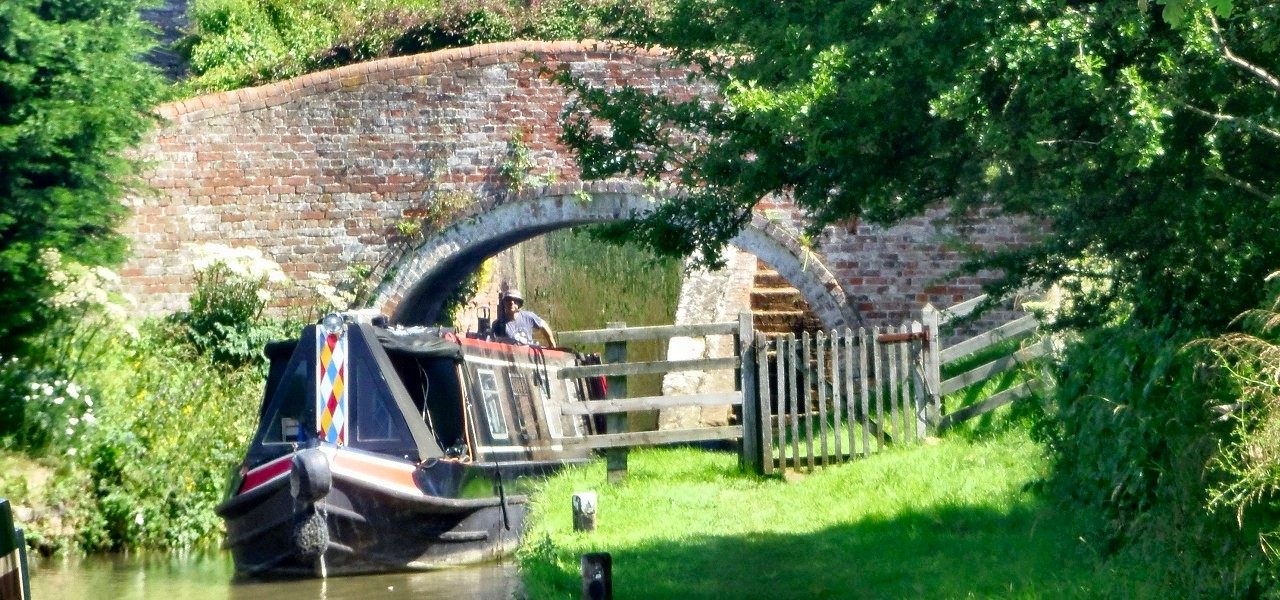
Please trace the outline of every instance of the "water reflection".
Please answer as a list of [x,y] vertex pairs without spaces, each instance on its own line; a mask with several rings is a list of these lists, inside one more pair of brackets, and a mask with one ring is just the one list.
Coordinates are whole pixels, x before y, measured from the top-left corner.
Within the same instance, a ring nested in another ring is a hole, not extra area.
[[37,560],[33,566],[32,591],[34,599],[79,599],[247,600],[257,599],[272,600],[312,598],[327,600],[356,599],[444,598],[464,600],[506,600],[523,597],[515,564],[511,562],[437,571],[341,577],[324,580],[233,581],[234,568],[229,555],[222,553],[180,555],[158,554],[124,556],[120,555],[60,560]]

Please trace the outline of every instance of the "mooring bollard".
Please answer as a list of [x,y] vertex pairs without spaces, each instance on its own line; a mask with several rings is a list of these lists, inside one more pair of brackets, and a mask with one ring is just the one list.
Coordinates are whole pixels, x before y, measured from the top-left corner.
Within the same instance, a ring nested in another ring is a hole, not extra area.
[[595,530],[597,509],[597,496],[595,492],[591,491],[577,492],[572,495],[573,526],[575,531],[591,531]]
[[581,556],[582,596],[583,600],[612,600],[612,561],[610,553],[588,553]]

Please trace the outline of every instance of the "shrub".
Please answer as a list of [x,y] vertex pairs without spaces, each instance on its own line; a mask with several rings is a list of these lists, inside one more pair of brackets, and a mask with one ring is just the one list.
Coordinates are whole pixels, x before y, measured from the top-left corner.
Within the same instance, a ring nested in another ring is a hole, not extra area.
[[59,469],[49,491],[51,504],[62,507],[64,534],[74,534],[71,544],[85,551],[116,550],[135,548],[187,548],[217,538],[222,526],[213,509],[223,496],[229,471],[238,461],[254,427],[262,381],[260,373],[250,368],[229,368],[205,358],[194,358],[169,344],[163,328],[151,324],[140,339],[116,338],[95,375],[102,394],[95,406],[97,418],[69,439],[70,462]]
[[239,366],[261,359],[261,351],[266,342],[291,335],[294,329],[284,320],[266,318],[264,312],[275,291],[290,282],[277,263],[268,259],[257,248],[232,248],[218,244],[208,244],[200,247],[200,256],[195,263],[196,274],[189,311],[173,315],[171,322],[179,326],[183,337],[199,352],[218,362]]
[[45,326],[62,322],[60,316],[49,314],[47,301],[55,292],[40,254],[51,247],[85,265],[109,265],[123,258],[125,239],[113,230],[128,211],[118,200],[124,189],[136,181],[137,163],[123,156],[126,149],[140,142],[154,120],[151,109],[162,82],[153,68],[137,58],[152,45],[138,17],[138,0],[97,0],[93,2],[53,2],[38,0],[6,0],[0,3],[0,336],[0,352],[12,356],[29,351]]
[[94,420],[93,405],[94,383],[90,374],[106,353],[111,338],[119,336],[137,336],[137,331],[126,319],[132,299],[119,291],[119,276],[105,267],[89,267],[63,257],[56,249],[46,249],[40,255],[41,268],[47,275],[50,297],[43,303],[48,321],[21,357],[12,356],[0,362],[0,440],[4,446],[22,449],[31,454],[67,449],[66,441],[77,429]]
[[1231,402],[1239,390],[1233,381],[1210,368],[1211,360],[1203,348],[1187,345],[1194,337],[1168,324],[1148,329],[1132,324],[1118,324],[1089,332],[1069,348],[1057,374],[1057,386],[1048,411],[1041,416],[1034,429],[1048,449],[1054,467],[1046,488],[1058,499],[1098,516],[1090,539],[1104,554],[1114,554],[1122,561],[1156,553],[1170,557],[1166,585],[1192,595],[1218,597],[1243,595],[1253,589],[1259,554],[1231,517],[1209,511],[1209,489],[1226,481],[1214,462],[1220,443],[1230,438],[1230,426],[1217,420],[1208,407]]

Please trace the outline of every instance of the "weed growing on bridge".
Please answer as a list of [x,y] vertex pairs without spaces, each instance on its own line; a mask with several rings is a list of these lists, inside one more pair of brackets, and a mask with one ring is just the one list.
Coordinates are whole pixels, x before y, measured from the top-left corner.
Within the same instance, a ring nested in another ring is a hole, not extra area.
[[516,130],[508,141],[508,146],[505,158],[499,167],[499,175],[505,183],[509,194],[519,194],[528,189],[540,186],[546,183],[546,178],[531,174],[536,164],[526,140],[527,134],[524,130]]

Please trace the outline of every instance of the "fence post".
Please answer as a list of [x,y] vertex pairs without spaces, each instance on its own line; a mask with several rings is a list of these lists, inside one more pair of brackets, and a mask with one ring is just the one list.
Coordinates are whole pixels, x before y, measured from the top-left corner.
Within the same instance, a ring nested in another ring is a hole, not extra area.
[[924,378],[926,397],[925,418],[930,432],[935,432],[942,416],[942,408],[940,390],[941,379],[940,374],[941,363],[940,354],[942,343],[940,336],[940,311],[931,304],[926,303],[922,310],[923,325],[926,331],[925,348],[923,355]]
[[[626,476],[628,450],[624,447],[606,449],[607,475],[608,482],[612,484],[620,483]],[[625,363],[627,359],[627,349],[625,340],[618,342],[606,342],[604,350],[604,363],[609,364]],[[625,399],[627,395],[627,377],[624,375],[606,376],[607,399]],[[611,433],[623,433],[627,428],[627,413],[613,413],[606,416],[606,432]],[[610,322],[605,326],[610,329],[622,329],[626,327],[626,322]]]
[[760,394],[757,386],[755,333],[752,312],[740,312],[738,317],[737,350],[740,362],[741,420],[743,434],[740,451],[740,467],[754,474],[764,474],[760,414]]

